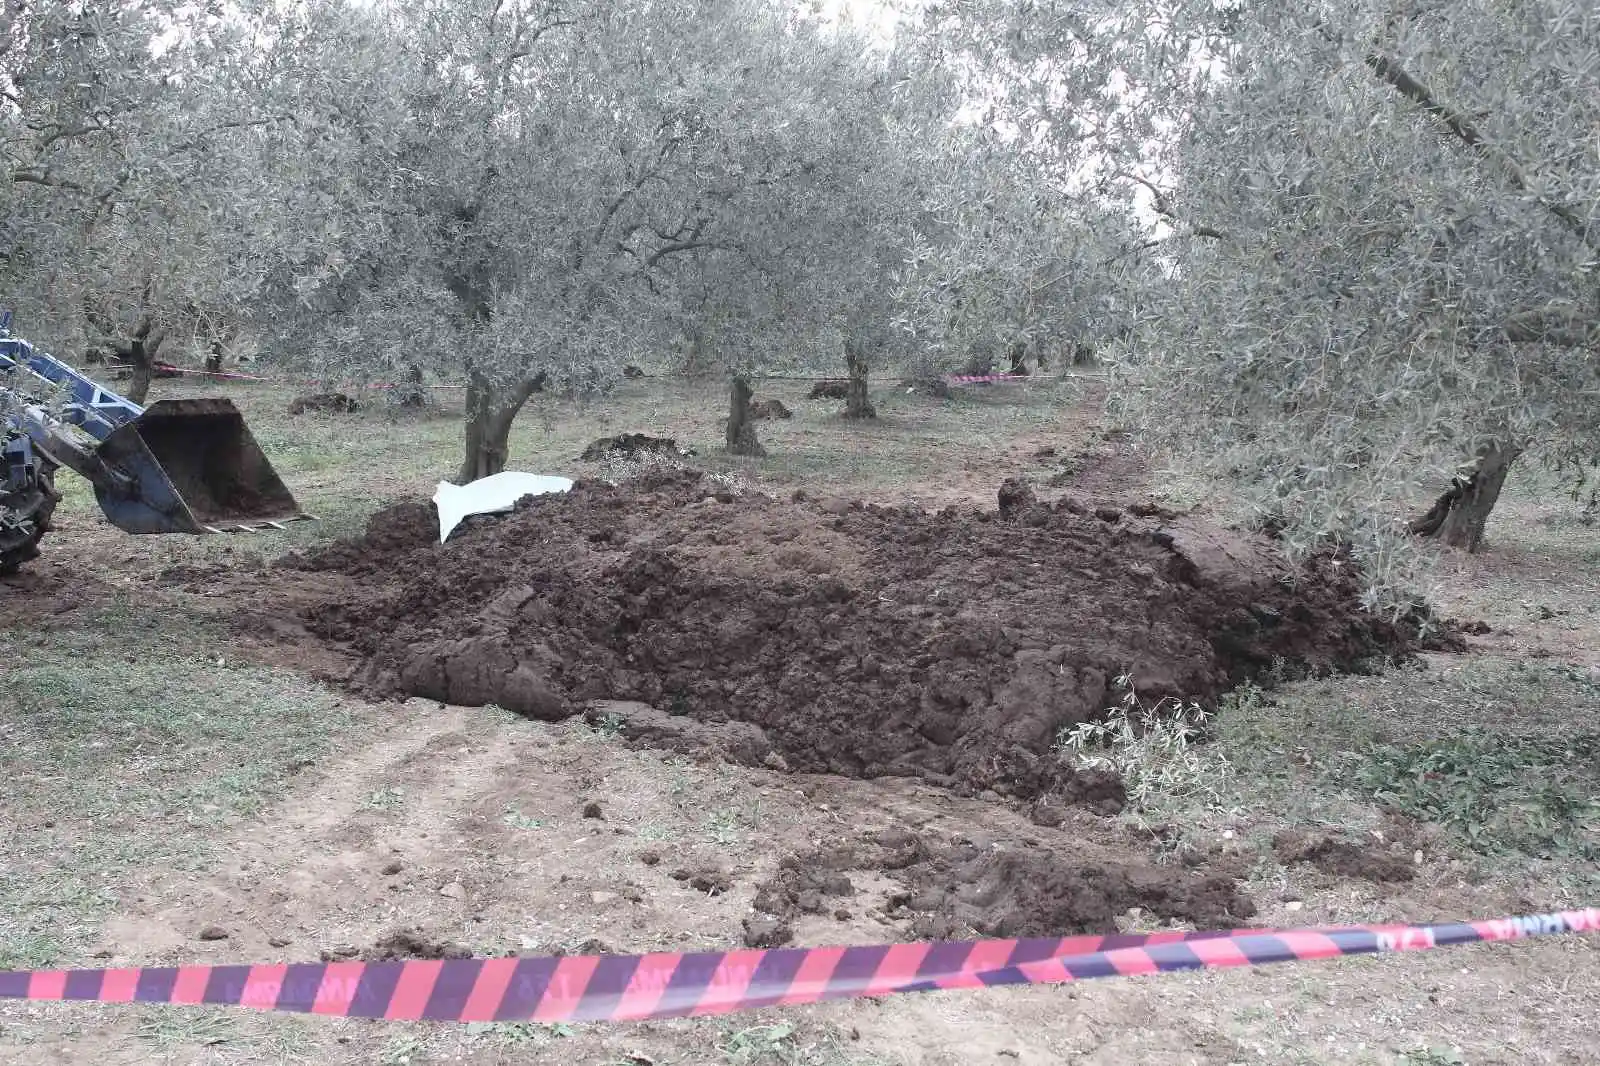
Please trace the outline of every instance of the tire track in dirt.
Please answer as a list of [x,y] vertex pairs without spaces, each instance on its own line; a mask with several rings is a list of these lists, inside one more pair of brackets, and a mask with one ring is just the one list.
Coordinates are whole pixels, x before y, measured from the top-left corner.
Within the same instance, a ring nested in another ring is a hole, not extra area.
[[[471,721],[482,718],[482,711],[427,710],[418,701],[404,707],[370,707],[357,710],[354,725],[367,716],[381,716],[394,729],[351,732],[348,747],[256,821],[219,846],[226,856],[211,873],[193,881],[176,872],[165,872],[141,887],[134,907],[107,925],[106,940],[120,956],[181,956],[187,961],[212,961],[211,956],[269,957],[282,953],[280,941],[298,940],[311,933],[305,915],[337,916],[323,936],[360,924],[346,916],[371,906],[380,887],[385,842],[426,833],[427,817],[408,817],[403,824],[389,824],[379,809],[396,781],[406,782],[429,800],[411,813],[420,816],[431,810],[435,822],[469,793],[481,763],[496,765],[507,756],[504,743],[473,751]],[[227,931],[229,938],[218,946],[192,939],[208,925]],[[471,754],[468,765],[454,768],[448,755]]]

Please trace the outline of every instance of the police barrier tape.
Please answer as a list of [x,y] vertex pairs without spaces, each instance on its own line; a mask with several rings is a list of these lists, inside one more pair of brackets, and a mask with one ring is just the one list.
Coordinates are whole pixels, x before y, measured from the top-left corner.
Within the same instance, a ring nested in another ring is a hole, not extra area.
[[1008,374],[991,374],[989,375],[952,375],[947,379],[955,383],[973,383],[1018,380],[1027,380],[1030,375]]
[[[407,387],[401,384],[383,382],[362,384],[350,382],[344,383],[335,382],[330,379],[303,379],[266,377],[235,372],[215,371],[182,367],[158,362],[155,366],[158,371],[184,376],[201,377],[214,380],[247,381],[273,385],[321,386],[332,385],[341,388],[366,388],[388,390]],[[465,384],[436,384],[412,383],[414,387],[433,389],[467,389]]]
[[[244,381],[275,385],[299,385],[310,386],[333,385],[343,388],[397,389],[405,386],[394,383],[339,383],[326,379],[306,379],[278,378],[240,373],[180,367],[170,364],[158,363],[157,368],[167,373],[218,380]],[[946,380],[957,384],[981,383],[1028,379],[1029,375],[1001,374],[985,375],[949,375]],[[754,375],[764,380],[803,380],[812,381],[831,380],[812,376]],[[415,387],[434,389],[466,389],[466,384],[420,384]]]
[[722,1014],[742,1010],[909,992],[1033,984],[1404,951],[1600,930],[1600,907],[1465,923],[1139,934],[715,952],[377,962],[308,963],[0,972],[0,998],[118,1003],[207,1004],[333,1016],[450,1022],[533,1021],[633,1021]]

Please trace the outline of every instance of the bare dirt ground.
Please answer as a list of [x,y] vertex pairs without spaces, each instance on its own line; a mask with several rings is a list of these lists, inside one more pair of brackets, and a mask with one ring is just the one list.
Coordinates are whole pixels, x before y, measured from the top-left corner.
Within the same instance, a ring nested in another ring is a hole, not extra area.
[[[38,566],[0,587],[0,804],[0,967],[283,961],[388,955],[712,949],[778,934],[802,945],[885,942],[1032,921],[1105,929],[1463,919],[1595,904],[1600,552],[1570,502],[1520,490],[1498,512],[1486,554],[1452,560],[1440,571],[1442,613],[1489,624],[1467,652],[1425,652],[1408,666],[1235,690],[1202,744],[1136,753],[1120,814],[1090,804],[964,793],[923,776],[862,777],[742,764],[724,721],[669,736],[625,705],[594,704],[557,722],[421,698],[364,699],[344,688],[363,656],[306,628],[320,604],[401,597],[422,556],[396,557],[387,572],[285,571],[270,561],[353,535],[388,501],[428,494],[454,453],[456,425],[447,415],[389,421],[381,412],[285,418],[285,393],[238,393],[256,434],[296,492],[325,522],[256,540],[123,538],[75,493]],[[615,1026],[437,1026],[298,1018],[237,1011],[0,1003],[0,1061],[22,1063],[508,1063],[952,1066],[970,1063],[1593,1063],[1600,1055],[1590,1019],[1600,998],[1600,951],[1593,939],[1561,938],[1391,957],[1036,988],[912,996],[706,1020]],[[1005,477],[1029,477],[1042,501],[1068,495],[1094,505],[1175,498],[1127,439],[1101,428],[1092,378],[996,387],[943,404],[885,390],[878,425],[843,424],[794,382],[762,389],[797,412],[760,430],[773,457],[759,464],[716,456],[717,420],[687,387],[641,382],[600,409],[535,408],[513,445],[518,468],[583,477],[602,472],[576,458],[595,436],[633,430],[674,437],[741,492],[992,508]],[[732,580],[774,582],[727,547],[691,537],[676,546]],[[796,857],[843,876],[821,907],[783,862]],[[856,541],[811,556],[859,584],[871,555]],[[874,861],[885,839],[921,850],[909,865]],[[751,513],[748,534],[785,528],[776,515]],[[1080,628],[1104,630],[1110,604],[1096,604]],[[790,543],[797,572],[814,545]],[[1056,883],[1072,906],[1050,905]]]

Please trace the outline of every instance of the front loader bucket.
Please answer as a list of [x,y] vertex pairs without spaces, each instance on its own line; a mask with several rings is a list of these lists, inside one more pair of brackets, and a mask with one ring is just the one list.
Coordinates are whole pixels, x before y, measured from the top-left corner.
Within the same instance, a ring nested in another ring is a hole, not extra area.
[[254,439],[231,400],[223,398],[156,400],[142,415],[117,429],[95,450],[100,457],[136,482],[131,493],[97,485],[96,496],[108,520],[123,531],[136,534],[254,532],[263,527],[281,528],[284,522],[312,519],[300,509]]

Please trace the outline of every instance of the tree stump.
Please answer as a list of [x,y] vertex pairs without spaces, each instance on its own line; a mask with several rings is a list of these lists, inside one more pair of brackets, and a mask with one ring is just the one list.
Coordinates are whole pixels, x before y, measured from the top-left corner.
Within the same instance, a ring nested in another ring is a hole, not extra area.
[[755,425],[751,415],[750,406],[753,393],[748,381],[741,376],[734,376],[730,391],[730,411],[727,427],[727,449],[731,454],[755,457],[765,456],[766,452],[757,438]]

